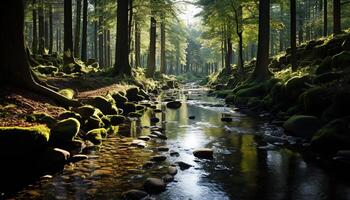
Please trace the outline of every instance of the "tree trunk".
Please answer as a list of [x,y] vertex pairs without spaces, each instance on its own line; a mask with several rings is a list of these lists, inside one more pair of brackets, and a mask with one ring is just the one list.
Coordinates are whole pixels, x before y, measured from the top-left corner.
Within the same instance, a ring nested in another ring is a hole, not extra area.
[[64,64],[68,64],[73,62],[74,61],[73,56],[73,45],[72,26],[72,0],[65,0],[64,3]]
[[131,67],[129,63],[129,49],[128,45],[129,41],[129,33],[124,30],[129,30],[128,27],[128,6],[129,2],[125,0],[118,0],[117,17],[117,32],[116,45],[115,60],[115,64],[114,68],[117,75],[125,75],[130,76],[131,74]]
[[44,21],[44,15],[43,4],[42,0],[40,0],[39,5],[38,11],[39,19],[39,52],[40,54],[44,54],[45,45],[45,41],[44,34],[45,36]]
[[166,74],[166,66],[165,49],[165,24],[163,20],[161,23],[161,28],[160,26],[161,32],[161,56],[160,54],[161,58],[160,71],[161,74]]
[[296,0],[290,0],[290,17],[291,15],[290,23],[290,29],[291,53],[291,60],[292,70],[295,71],[296,71],[297,67],[296,54]]
[[45,46],[44,44],[45,49],[48,49],[49,47],[49,22],[47,9],[45,8],[44,10],[46,11],[44,12],[46,16],[44,18],[44,39],[45,37],[44,41],[45,40],[44,42]]
[[113,65],[111,63],[111,41],[110,30],[107,30],[107,38],[106,36],[107,40],[107,47],[106,51],[107,57],[107,61],[106,61],[108,66],[109,66]]
[[139,29],[139,26],[137,21],[135,21],[135,63],[136,67],[142,66],[141,65],[140,61],[141,49],[141,33]]
[[99,25],[98,42],[99,58],[99,65],[100,67],[104,67],[105,66],[104,59],[104,46],[103,41],[104,43],[103,24],[103,16],[99,16]]
[[238,73],[240,74],[244,73],[244,66],[243,51],[243,33],[241,32],[238,33],[239,43],[239,50],[238,61],[238,65],[237,70],[238,68]]
[[[1,16],[0,25],[2,27],[6,27],[6,31],[0,31],[0,38],[1,45],[0,59],[2,60],[2,64],[0,67],[0,85],[8,84],[27,89],[29,91],[40,93],[67,106],[74,106],[79,104],[77,101],[70,100],[50,89],[38,84],[33,78],[24,44],[25,44],[23,32],[24,28],[24,5],[23,0],[12,0],[10,1],[4,1],[2,4],[3,8],[9,13]],[[11,48],[7,47],[11,46]]]
[[87,27],[88,23],[87,19],[88,11],[88,0],[83,0],[83,19],[82,36],[82,42],[81,57],[82,61],[86,62],[87,60]]
[[50,33],[49,48],[49,54],[52,54],[53,52],[53,38],[54,40],[53,35],[53,11],[52,4],[50,4],[49,9],[49,29]]
[[328,34],[328,18],[327,20],[328,16],[328,2],[327,0],[323,0],[324,5],[323,6],[323,35],[325,38]]
[[82,0],[76,0],[76,19],[75,30],[74,47],[74,56],[76,57],[80,57],[80,35],[81,17],[81,8]]
[[[98,20],[95,19],[94,22],[94,56],[97,61],[98,59],[98,47],[97,49],[98,41]],[[95,0],[94,3],[94,10],[96,17],[98,13],[97,8],[97,0]]]
[[107,30],[105,29],[104,28],[103,35],[104,51],[104,63],[106,67],[110,67],[108,63],[108,47],[107,34]]
[[32,48],[33,54],[37,54],[38,49],[37,48],[39,47],[37,46],[38,44],[37,26],[37,17],[36,0],[33,0],[32,3],[33,9],[32,13],[33,23],[33,31]]
[[265,80],[269,75],[270,77],[270,73],[268,69],[269,61],[269,49],[270,17],[270,0],[259,0],[259,21],[258,42],[257,59],[255,68],[252,77],[253,80],[258,81]]
[[232,42],[231,35],[228,35],[227,37],[226,56],[225,65],[225,69],[228,71],[230,71],[232,62],[232,52],[233,54],[232,47]]
[[[284,50],[284,28],[281,28],[281,30],[279,30],[279,50],[280,52]],[[283,3],[280,3],[280,18],[281,22],[283,22],[284,16],[284,14]]]
[[334,34],[338,34],[341,33],[341,5],[340,0],[333,0],[333,32]]
[[151,17],[150,24],[150,38],[149,51],[148,60],[147,77],[149,78],[153,78],[154,76],[156,65],[155,67],[156,57],[156,21],[154,17]]

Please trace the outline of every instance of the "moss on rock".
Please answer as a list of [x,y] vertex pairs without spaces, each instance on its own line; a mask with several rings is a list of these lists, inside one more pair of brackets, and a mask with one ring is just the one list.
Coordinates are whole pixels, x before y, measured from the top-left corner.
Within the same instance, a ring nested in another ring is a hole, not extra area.
[[329,89],[322,87],[316,87],[307,90],[301,95],[302,105],[303,105],[305,114],[321,117],[322,113],[325,109],[331,105],[332,99],[332,94]]
[[121,124],[125,122],[124,121],[127,119],[123,116],[121,115],[108,115],[107,117],[110,119],[111,125],[116,126]]
[[286,121],[285,122],[283,126],[288,134],[292,135],[293,136],[299,137],[307,139],[311,139],[314,134],[321,128],[321,124],[320,120],[316,117],[312,116],[300,115],[295,115],[291,117]]
[[74,91],[72,89],[66,88],[67,89],[63,89],[58,92],[60,94],[64,96],[69,99],[73,99],[74,95]]
[[59,142],[72,141],[75,136],[76,136],[80,129],[80,123],[77,119],[73,118],[69,118],[59,121],[51,130],[51,136],[50,140],[54,142]]
[[111,115],[118,114],[118,109],[115,105],[115,103],[113,99],[108,99],[104,97],[100,96],[96,96],[88,101],[88,105],[89,104],[101,110],[104,115]]
[[103,137],[106,137],[107,135],[107,130],[104,128],[100,128],[91,130],[89,132],[88,131],[84,137],[84,139],[91,141],[92,143],[96,145],[100,145],[102,142]]

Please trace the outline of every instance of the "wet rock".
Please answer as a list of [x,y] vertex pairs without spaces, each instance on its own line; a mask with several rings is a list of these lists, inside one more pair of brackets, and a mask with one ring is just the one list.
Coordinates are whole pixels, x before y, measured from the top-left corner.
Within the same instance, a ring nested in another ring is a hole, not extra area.
[[179,153],[173,150],[170,151],[170,156],[180,157],[179,156],[181,155]]
[[105,126],[105,125],[100,117],[96,115],[95,115],[88,117],[88,118],[85,123],[83,127],[83,130],[88,131],[93,129],[102,128]]
[[52,141],[72,141],[75,136],[76,136],[80,129],[80,123],[77,119],[73,118],[67,118],[69,119],[62,120],[57,123],[51,130],[51,134],[50,139]]
[[142,167],[145,169],[149,169],[152,168],[155,164],[156,163],[152,161],[148,161],[144,164],[143,165]]
[[113,175],[113,171],[108,169],[98,169],[92,172],[92,176],[96,176],[105,177]]
[[166,160],[167,159],[166,156],[162,155],[156,155],[151,157],[151,161],[158,162],[162,162]]
[[147,145],[145,141],[143,140],[137,139],[139,140],[133,140],[131,144],[131,145],[136,146],[140,148],[145,148]]
[[78,154],[73,156],[69,159],[69,162],[73,163],[78,162],[89,158],[88,157],[87,155],[79,154]]
[[97,128],[99,129],[94,129],[89,131],[84,137],[84,139],[91,141],[94,145],[100,145],[102,142],[102,138],[106,136],[107,134],[107,130],[103,128]]
[[144,100],[144,97],[139,94],[140,92],[139,88],[137,87],[133,87],[129,88],[126,92],[126,96],[130,102],[131,101],[136,102]]
[[175,163],[179,166],[181,170],[185,170],[190,168],[193,167],[193,166],[189,164],[182,161],[179,161]]
[[147,178],[145,182],[144,183],[144,189],[148,192],[146,193],[153,194],[158,194],[166,190],[166,185],[163,180],[162,180],[158,178]]
[[167,140],[168,139],[167,136],[162,134],[163,135],[157,135],[158,138],[163,140]]
[[169,183],[173,181],[174,181],[174,177],[172,175],[168,174],[167,174],[161,178],[165,181],[163,182]]
[[79,114],[83,119],[86,119],[93,115],[94,115],[94,114],[96,110],[93,106],[85,105],[86,106],[82,106],[77,108],[72,108],[72,110]]
[[38,165],[44,168],[43,169],[62,168],[68,161],[70,157],[70,153],[67,151],[62,149],[56,148],[52,148],[54,149],[49,149],[45,152],[44,153],[40,162],[42,162]]
[[189,116],[188,118],[192,120],[195,119],[195,116]]
[[213,158],[213,150],[208,148],[203,148],[199,149],[195,149],[197,150],[193,151],[193,155],[198,158],[209,159]]
[[169,148],[165,146],[161,146],[156,149],[159,151],[163,151],[164,152],[169,151]]
[[148,136],[141,136],[137,138],[140,140],[149,141],[151,138]]
[[268,143],[277,145],[281,144],[283,145],[288,144],[288,142],[286,138],[277,136],[269,135],[264,135],[263,140],[264,138],[264,141],[268,142]]
[[223,117],[222,116],[221,121],[226,122],[231,122],[234,120],[232,118],[228,117]]
[[115,105],[114,99],[111,98],[109,99],[106,98],[101,96],[97,96],[92,99],[89,99],[87,103],[101,110],[104,115],[115,115],[119,114],[118,111],[117,107]]
[[111,125],[116,126],[121,124],[125,122],[124,121],[127,119],[123,116],[121,115],[107,115],[108,119],[109,118]]
[[122,194],[125,199],[128,200],[138,200],[142,199],[147,196],[147,193],[141,190],[132,189],[130,190],[129,190],[125,192]]
[[177,109],[181,107],[182,103],[179,101],[170,101],[172,102],[168,102],[166,105],[168,108],[173,109]]
[[152,123],[156,123],[160,122],[160,119],[155,117],[154,117],[150,119],[151,124]]
[[159,109],[154,109],[154,112],[157,113],[161,113],[163,111]]
[[299,137],[307,139],[311,139],[314,134],[321,128],[321,124],[320,120],[316,117],[312,116],[300,115],[295,115],[290,118],[285,122],[283,126],[287,132],[288,133],[293,136]]
[[169,166],[168,168],[168,172],[167,170],[168,174],[169,174],[173,176],[177,174],[178,171],[176,167],[174,166]]

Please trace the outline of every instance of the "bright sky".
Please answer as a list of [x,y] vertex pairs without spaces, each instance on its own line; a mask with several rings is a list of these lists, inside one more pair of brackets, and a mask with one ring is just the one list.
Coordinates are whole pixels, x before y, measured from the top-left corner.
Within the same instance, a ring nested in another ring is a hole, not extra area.
[[[200,17],[195,17],[195,15],[199,13],[201,10],[201,8],[199,8],[196,6],[192,4],[186,3],[181,3],[183,2],[179,3],[178,2],[179,11],[180,9],[179,17],[184,20],[187,25],[195,25],[199,23],[200,21]],[[193,2],[194,2],[194,0],[188,0],[186,1]]]

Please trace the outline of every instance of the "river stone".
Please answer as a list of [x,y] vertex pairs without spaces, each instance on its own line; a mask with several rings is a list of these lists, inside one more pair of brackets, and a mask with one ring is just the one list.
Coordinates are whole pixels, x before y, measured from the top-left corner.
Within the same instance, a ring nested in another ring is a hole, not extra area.
[[138,200],[142,199],[147,196],[147,193],[143,191],[134,189],[130,189],[132,190],[129,190],[123,193],[123,197],[128,200]]
[[153,167],[155,163],[156,162],[151,161],[147,161],[145,164],[144,163],[142,167],[145,169],[149,169]]
[[149,141],[151,138],[148,136],[141,136],[137,138],[140,140]]
[[192,120],[196,119],[195,118],[195,116],[189,116],[188,118]]
[[72,156],[69,161],[69,162],[74,163],[78,162],[82,160],[88,159],[88,156],[83,154],[77,154],[73,156]]
[[222,116],[221,121],[226,122],[231,122],[234,120],[232,118],[228,117],[223,117]]
[[167,107],[173,109],[177,109],[181,107],[182,103],[179,101],[170,101],[172,102],[168,102],[166,105]]
[[148,193],[153,194],[158,194],[166,190],[166,185],[163,180],[162,180],[158,178],[147,178],[145,182],[144,183],[144,188]]
[[295,115],[290,118],[284,123],[283,127],[285,128],[286,132],[293,136],[299,137],[307,139],[311,139],[314,134],[321,128],[321,123],[320,121],[317,117],[304,115]]
[[73,118],[67,118],[69,119],[62,120],[57,123],[51,130],[50,140],[55,141],[53,142],[60,141],[72,141],[75,136],[76,136],[80,129],[80,123],[77,119]]
[[164,182],[168,183],[174,181],[174,177],[172,175],[168,174],[167,174],[164,176],[163,177]]
[[45,152],[43,154],[42,159],[40,159],[40,164],[38,165],[44,168],[44,169],[61,168],[66,164],[70,157],[70,153],[67,151],[62,149],[56,148],[52,148],[54,149],[49,149]]
[[189,164],[182,161],[179,161],[175,163],[180,167],[181,170],[185,170],[191,168],[189,167],[193,167],[193,166]]
[[159,109],[154,109],[154,112],[157,113],[161,113],[163,111]]
[[159,151],[165,151],[163,152],[169,151],[169,148],[165,146],[161,146],[156,149]]
[[151,123],[156,123],[160,122],[160,119],[156,117],[154,117],[150,119]]
[[197,149],[193,151],[193,155],[198,158],[210,159],[213,158],[213,150],[208,148],[200,148],[202,149]]
[[178,171],[177,172],[177,168],[173,166],[169,166],[168,169],[168,174],[172,175],[172,176],[176,175]]
[[160,162],[165,161],[167,159],[166,156],[162,155],[156,155],[151,157],[151,161]]
[[170,151],[170,156],[174,156],[178,157],[181,155],[179,153],[173,150]]

